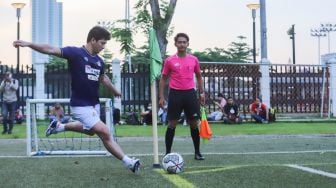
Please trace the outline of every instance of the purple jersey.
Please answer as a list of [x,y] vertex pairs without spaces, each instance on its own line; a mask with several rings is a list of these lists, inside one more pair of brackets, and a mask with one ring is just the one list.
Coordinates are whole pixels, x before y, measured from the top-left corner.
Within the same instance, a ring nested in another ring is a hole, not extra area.
[[99,89],[99,76],[104,74],[104,63],[102,59],[97,55],[91,55],[84,47],[80,48],[76,47],[65,47],[61,49],[61,56],[68,60],[70,75],[71,73],[71,92],[72,90],[70,104],[72,106],[93,106],[99,103],[99,97],[98,93]]

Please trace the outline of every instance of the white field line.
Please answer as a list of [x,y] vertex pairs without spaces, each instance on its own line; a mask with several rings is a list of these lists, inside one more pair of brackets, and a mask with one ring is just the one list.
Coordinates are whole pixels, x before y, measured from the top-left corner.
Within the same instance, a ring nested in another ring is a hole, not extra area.
[[297,165],[285,165],[285,166],[301,170],[307,172],[320,175],[323,176],[329,177],[332,178],[336,178],[336,174],[327,172],[320,170],[315,169],[307,167],[305,167]]
[[[313,153],[321,153],[336,152],[336,150],[304,150],[302,151],[279,151],[269,152],[265,151],[257,152],[202,152],[202,154],[207,155],[255,155],[274,154],[294,154]],[[133,154],[129,154],[127,155],[134,156],[150,156],[154,155],[152,153],[148,153],[144,154],[135,153]],[[179,153],[182,155],[194,155],[194,153]],[[162,153],[158,155],[164,155],[164,153]]]
[[[269,152],[265,151],[257,152],[204,152],[201,154],[208,155],[256,155],[275,154],[295,154],[314,153],[325,153],[336,152],[336,150],[304,150],[302,151],[279,151]],[[49,155],[45,155],[43,156],[33,156],[36,157],[81,157],[97,156],[95,155]],[[126,155],[133,156],[153,156],[153,153],[131,153],[129,154]],[[0,156],[0,158],[26,158],[29,156]],[[194,155],[194,153],[179,153],[182,155]],[[109,155],[97,155],[102,157],[111,156]],[[159,155],[164,155],[164,153],[160,153]]]

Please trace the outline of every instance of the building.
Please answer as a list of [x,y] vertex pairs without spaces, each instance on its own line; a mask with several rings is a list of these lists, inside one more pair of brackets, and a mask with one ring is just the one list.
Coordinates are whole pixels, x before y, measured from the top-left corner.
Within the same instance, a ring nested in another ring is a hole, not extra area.
[[[62,47],[62,13],[63,15],[62,8],[62,3],[55,0],[31,0],[32,12],[32,41],[35,43],[44,43],[49,44],[53,46]],[[48,56],[37,52],[32,52],[32,61],[33,65],[41,63],[44,63],[48,61]]]
[[[62,9],[62,3],[55,0],[31,0],[32,12],[32,41],[35,43],[43,43],[58,47],[62,46]],[[46,98],[48,94],[45,91],[45,63],[47,63],[49,59],[48,55],[46,55],[33,51],[32,54],[32,63],[34,66],[36,73],[35,94],[35,98],[42,99]],[[37,115],[39,119],[44,119],[44,104],[38,104],[38,108]]]

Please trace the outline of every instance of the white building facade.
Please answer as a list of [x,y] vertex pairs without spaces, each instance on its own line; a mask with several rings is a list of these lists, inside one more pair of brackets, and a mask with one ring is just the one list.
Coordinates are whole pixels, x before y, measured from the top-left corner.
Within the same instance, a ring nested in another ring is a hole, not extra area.
[[[53,46],[60,47],[62,46],[62,39],[63,35],[62,28],[63,23],[62,20],[62,16],[63,12],[62,3],[55,0],[31,0],[32,14],[32,42],[37,43],[49,44]],[[32,63],[35,67],[36,75],[35,98],[42,99],[46,98],[45,87],[45,80],[44,76],[45,68],[45,63],[47,63],[49,59],[49,56],[33,51],[32,54]],[[38,105],[38,109],[37,113],[39,119],[44,119],[44,105]]]

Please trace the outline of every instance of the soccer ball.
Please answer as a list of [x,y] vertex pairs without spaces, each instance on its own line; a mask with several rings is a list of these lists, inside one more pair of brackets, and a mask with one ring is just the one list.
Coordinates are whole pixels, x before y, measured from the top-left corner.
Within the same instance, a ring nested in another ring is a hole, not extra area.
[[170,153],[164,156],[162,161],[163,169],[169,173],[174,174],[176,174],[182,172],[183,170],[184,161],[181,155],[177,153]]

